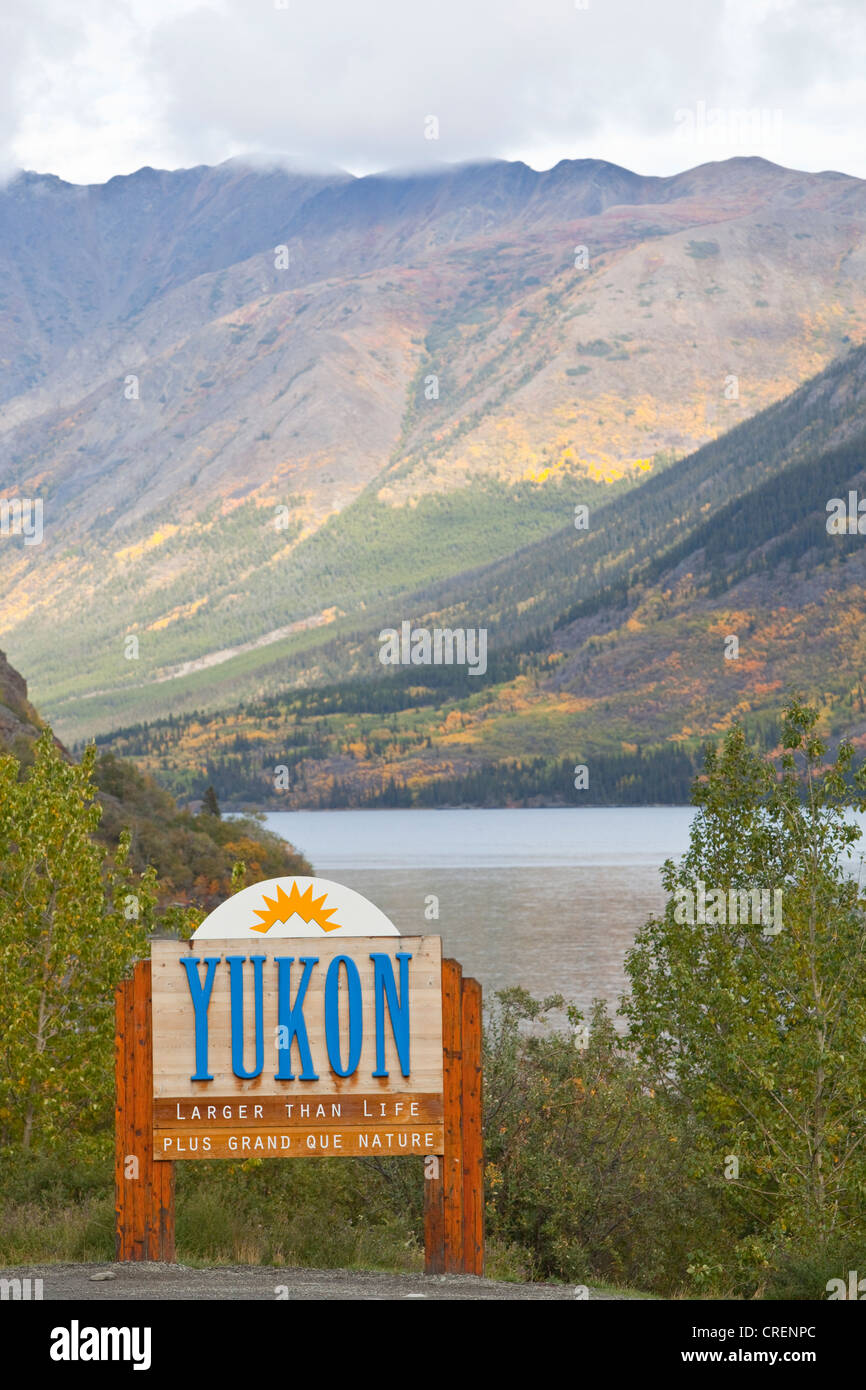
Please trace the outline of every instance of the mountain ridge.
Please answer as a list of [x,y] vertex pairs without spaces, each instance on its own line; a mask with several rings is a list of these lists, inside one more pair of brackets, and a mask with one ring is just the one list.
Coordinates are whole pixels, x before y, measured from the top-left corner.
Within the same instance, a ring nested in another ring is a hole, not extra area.
[[[403,176],[313,175],[229,165],[168,174],[142,170],[91,196],[63,185],[32,195],[0,193],[0,347],[6,395],[0,416],[0,496],[45,498],[45,540],[38,548],[4,537],[0,634],[62,736],[71,739],[199,701],[196,673],[213,655],[287,629],[291,637],[224,665],[242,700],[260,692],[275,661],[311,655],[375,606],[404,604],[420,584],[448,583],[565,526],[576,499],[600,506],[786,394],[866,334],[866,184],[834,173],[810,175],[744,157],[650,179],[601,161],[564,161],[547,172],[498,161]],[[59,621],[78,635],[75,664],[60,659],[54,634]],[[135,664],[123,656],[130,634],[141,644]],[[288,249],[286,270],[273,263],[279,245]]]

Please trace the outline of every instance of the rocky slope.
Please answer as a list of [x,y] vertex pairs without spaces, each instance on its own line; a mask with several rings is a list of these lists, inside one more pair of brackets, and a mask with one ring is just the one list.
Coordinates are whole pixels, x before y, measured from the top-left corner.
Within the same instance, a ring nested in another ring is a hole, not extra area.
[[4,652],[0,651],[0,744],[13,749],[24,749],[41,731],[44,727],[35,709],[28,700],[26,681],[9,663]]

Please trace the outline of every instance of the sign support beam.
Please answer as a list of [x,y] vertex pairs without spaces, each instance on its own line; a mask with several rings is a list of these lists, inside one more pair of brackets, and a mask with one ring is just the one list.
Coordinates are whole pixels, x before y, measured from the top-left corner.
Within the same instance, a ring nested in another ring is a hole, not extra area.
[[148,959],[135,962],[132,978],[122,981],[115,992],[116,1041],[115,1046],[115,1194],[116,1198],[115,1257],[116,1261],[175,1261],[175,1164],[153,1161],[153,1094],[151,964]]
[[424,1216],[425,1236],[425,1274],[458,1273],[483,1274],[484,1217],[482,1113],[482,1068],[481,985],[473,979],[463,978],[460,963],[447,958],[442,961],[443,988],[444,1111],[445,1153],[426,1160]]

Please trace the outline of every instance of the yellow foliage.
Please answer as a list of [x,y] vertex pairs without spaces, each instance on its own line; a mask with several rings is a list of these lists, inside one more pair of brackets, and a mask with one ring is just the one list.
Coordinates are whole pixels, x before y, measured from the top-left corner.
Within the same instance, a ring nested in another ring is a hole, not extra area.
[[145,553],[161,545],[180,530],[179,525],[169,524],[155,532],[143,541],[114,552],[114,558],[122,562],[138,558]]

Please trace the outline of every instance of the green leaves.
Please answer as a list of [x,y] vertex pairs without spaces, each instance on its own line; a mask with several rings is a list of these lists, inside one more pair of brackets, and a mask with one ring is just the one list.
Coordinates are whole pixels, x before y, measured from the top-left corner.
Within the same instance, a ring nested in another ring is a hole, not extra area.
[[[748,747],[741,729],[733,728],[720,750],[707,754],[705,779],[695,788],[696,815],[688,851],[680,867],[666,863],[662,877],[670,899],[664,915],[647,922],[626,962],[632,993],[623,1003],[631,1041],[652,1072],[658,1088],[689,1106],[710,1143],[739,1157],[741,1179],[725,1184],[730,1203],[755,1227],[792,1239],[824,1239],[862,1223],[866,1160],[860,1140],[866,1115],[866,910],[857,882],[846,871],[846,859],[860,832],[850,813],[864,807],[862,770],[851,779],[853,750],[845,743],[828,766],[826,745],[813,734],[818,713],[794,700],[784,712],[782,773]],[[696,890],[700,883],[722,890],[729,903],[732,890],[782,890],[782,930],[773,935],[729,912],[722,923],[679,923],[673,915],[676,889]]]
[[655,1096],[645,1073],[626,1050],[602,1001],[595,1002],[586,1026],[577,1008],[566,1005],[567,1027],[547,1027],[549,1011],[563,1009],[562,998],[534,999],[522,988],[499,991],[485,1027],[485,1111],[486,1221],[490,1239],[528,1251],[535,1274],[570,1279],[606,1279],[670,1292],[682,1287],[690,1241],[717,1242],[716,1197],[702,1180],[707,1160],[694,1144],[695,1126],[681,1108]]
[[87,1152],[107,1143],[112,1099],[113,990],[133,959],[144,954],[157,891],[153,871],[134,877],[127,866],[128,837],[111,856],[93,841],[100,815],[92,779],[94,750],[89,748],[78,765],[64,762],[49,731],[37,740],[32,768],[24,778],[16,758],[0,756],[0,1038],[0,1150],[48,1148],[62,1144],[67,1152]]

